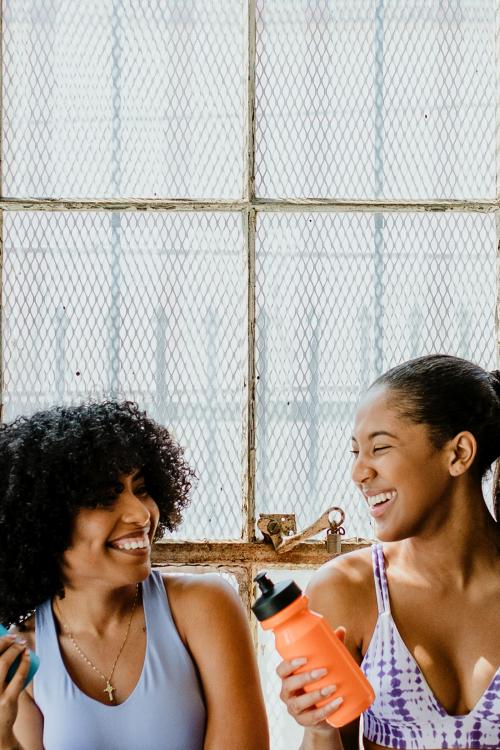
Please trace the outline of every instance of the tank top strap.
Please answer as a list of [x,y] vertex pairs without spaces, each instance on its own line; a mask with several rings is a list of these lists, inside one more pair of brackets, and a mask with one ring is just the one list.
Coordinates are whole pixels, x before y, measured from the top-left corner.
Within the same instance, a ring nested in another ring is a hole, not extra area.
[[175,626],[161,571],[153,568],[149,577],[142,583],[143,593],[143,603],[149,628],[159,634],[163,634],[166,620],[170,625]]
[[59,663],[60,652],[57,637],[52,610],[51,600],[49,599],[35,609],[35,650],[41,657],[48,660],[52,663]]
[[385,567],[385,563],[382,544],[378,543],[372,546],[372,556],[374,579],[378,610],[379,615],[386,612],[390,613],[390,602]]

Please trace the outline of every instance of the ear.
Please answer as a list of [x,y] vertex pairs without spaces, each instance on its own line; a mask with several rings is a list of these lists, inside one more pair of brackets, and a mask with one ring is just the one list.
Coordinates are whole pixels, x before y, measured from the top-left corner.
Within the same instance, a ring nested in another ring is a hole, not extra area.
[[467,431],[464,431],[457,434],[449,443],[449,462],[448,467],[451,476],[459,476],[465,473],[471,466],[477,454],[477,442],[473,434]]

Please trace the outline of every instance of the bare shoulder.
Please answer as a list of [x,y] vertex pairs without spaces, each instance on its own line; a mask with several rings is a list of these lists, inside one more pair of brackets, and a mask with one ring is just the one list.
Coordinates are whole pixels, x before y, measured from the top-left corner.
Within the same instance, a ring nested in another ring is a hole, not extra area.
[[197,629],[201,626],[205,628],[220,624],[227,620],[244,617],[242,604],[237,593],[230,584],[216,574],[171,574],[167,573],[162,575],[172,613],[181,637],[186,638],[191,630]]
[[312,596],[321,596],[347,598],[353,596],[357,597],[362,593],[368,594],[373,588],[373,574],[370,548],[365,548],[341,555],[327,562],[316,571],[308,587],[308,593]]
[[358,650],[364,654],[366,644],[370,640],[375,624],[377,616],[376,596],[374,587],[371,548],[364,548],[337,557],[323,565],[313,576],[306,590],[312,608],[324,615],[333,627],[344,626],[347,630],[349,640],[355,643]]
[[237,593],[234,590],[222,577],[212,573],[198,574],[175,574],[163,573],[162,576],[165,587],[170,600],[177,602],[182,606],[186,606],[191,603],[197,605],[206,604],[210,602],[219,602],[234,598],[238,599]]

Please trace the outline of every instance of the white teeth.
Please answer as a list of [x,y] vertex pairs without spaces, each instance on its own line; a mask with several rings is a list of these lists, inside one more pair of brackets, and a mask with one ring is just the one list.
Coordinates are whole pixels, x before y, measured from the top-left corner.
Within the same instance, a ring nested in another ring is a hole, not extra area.
[[380,493],[374,496],[371,496],[367,498],[370,507],[374,506],[385,501],[394,499],[398,493],[395,491],[384,493]]
[[146,538],[130,541],[118,542],[114,545],[119,549],[123,549],[127,550],[136,549],[144,549],[149,547],[149,540]]

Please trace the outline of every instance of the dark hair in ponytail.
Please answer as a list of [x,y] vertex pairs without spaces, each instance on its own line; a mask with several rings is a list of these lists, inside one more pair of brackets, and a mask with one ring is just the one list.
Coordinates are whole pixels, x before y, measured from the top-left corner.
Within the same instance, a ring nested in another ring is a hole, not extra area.
[[[488,372],[472,362],[454,356],[434,354],[421,357],[403,363],[382,374],[371,386],[385,386],[405,397],[396,400],[395,407],[402,416],[428,426],[433,443],[438,448],[461,431],[470,431],[477,440],[477,453],[472,469],[481,479],[500,455],[500,371]],[[494,485],[494,506],[496,518],[500,519],[500,469],[497,464]]]

